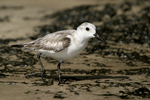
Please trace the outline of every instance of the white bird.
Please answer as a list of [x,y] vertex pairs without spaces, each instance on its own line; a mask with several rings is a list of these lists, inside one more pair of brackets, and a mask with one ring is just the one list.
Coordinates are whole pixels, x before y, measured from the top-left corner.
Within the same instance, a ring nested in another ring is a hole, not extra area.
[[58,67],[59,80],[59,84],[62,84],[60,72],[60,66],[62,62],[62,61],[73,58],[74,57],[81,53],[86,47],[90,38],[95,38],[95,37],[100,40],[106,43],[97,33],[96,35],[96,27],[92,24],[87,22],[83,22],[79,27],[78,25],[77,30],[67,30],[59,31],[52,33],[40,38],[30,42],[21,44],[13,45],[10,46],[12,47],[16,47],[24,49],[29,49],[40,53],[37,56],[41,66],[43,70],[42,76],[42,80],[45,73],[46,72],[40,58],[43,55],[47,56],[52,57],[59,60]]

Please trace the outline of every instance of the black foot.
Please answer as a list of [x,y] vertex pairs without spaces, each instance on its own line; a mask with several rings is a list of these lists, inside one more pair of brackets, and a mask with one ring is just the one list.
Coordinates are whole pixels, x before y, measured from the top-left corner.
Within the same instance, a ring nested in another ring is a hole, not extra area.
[[58,83],[58,85],[63,84],[68,84],[70,83],[66,83],[61,81]]
[[65,84],[63,82],[59,82],[58,85],[63,84]]
[[41,76],[43,78],[41,78],[43,82],[45,82],[44,75],[45,77],[46,70],[44,70]]

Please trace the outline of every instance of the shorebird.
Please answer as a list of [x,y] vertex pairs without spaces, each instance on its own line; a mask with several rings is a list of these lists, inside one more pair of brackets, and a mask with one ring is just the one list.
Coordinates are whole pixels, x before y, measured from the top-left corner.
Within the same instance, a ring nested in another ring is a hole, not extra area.
[[43,78],[46,72],[44,67],[41,61],[40,57],[44,55],[50,57],[52,57],[59,60],[58,66],[57,67],[58,71],[59,83],[57,84],[62,84],[60,72],[60,66],[62,62],[62,61],[73,58],[74,57],[81,53],[86,47],[88,45],[88,41],[92,38],[96,38],[106,43],[97,33],[96,35],[96,28],[93,24],[86,22],[85,22],[78,26],[76,30],[67,30],[59,31],[46,35],[45,36],[30,42],[26,43],[19,44],[13,45],[10,46],[13,47],[17,47],[19,48],[32,50],[38,52],[37,57],[41,66],[43,71],[42,74],[42,80],[44,80]]

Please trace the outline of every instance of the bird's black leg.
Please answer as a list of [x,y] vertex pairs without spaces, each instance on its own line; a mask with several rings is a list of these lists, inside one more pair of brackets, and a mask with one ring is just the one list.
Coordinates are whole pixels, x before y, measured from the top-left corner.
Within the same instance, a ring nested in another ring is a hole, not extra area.
[[58,85],[61,84],[62,84],[60,72],[60,68],[61,62],[59,62],[57,67],[58,69],[59,82]]
[[42,74],[42,81],[44,81],[43,77],[44,77],[46,71],[45,70],[40,58],[42,54],[43,53],[39,53],[37,56],[37,57],[39,61],[43,71]]

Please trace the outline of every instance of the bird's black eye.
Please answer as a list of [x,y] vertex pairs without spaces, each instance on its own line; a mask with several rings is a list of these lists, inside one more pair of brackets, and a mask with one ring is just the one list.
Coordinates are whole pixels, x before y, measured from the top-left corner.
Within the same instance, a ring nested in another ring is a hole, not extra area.
[[86,29],[88,32],[90,30],[87,26]]

